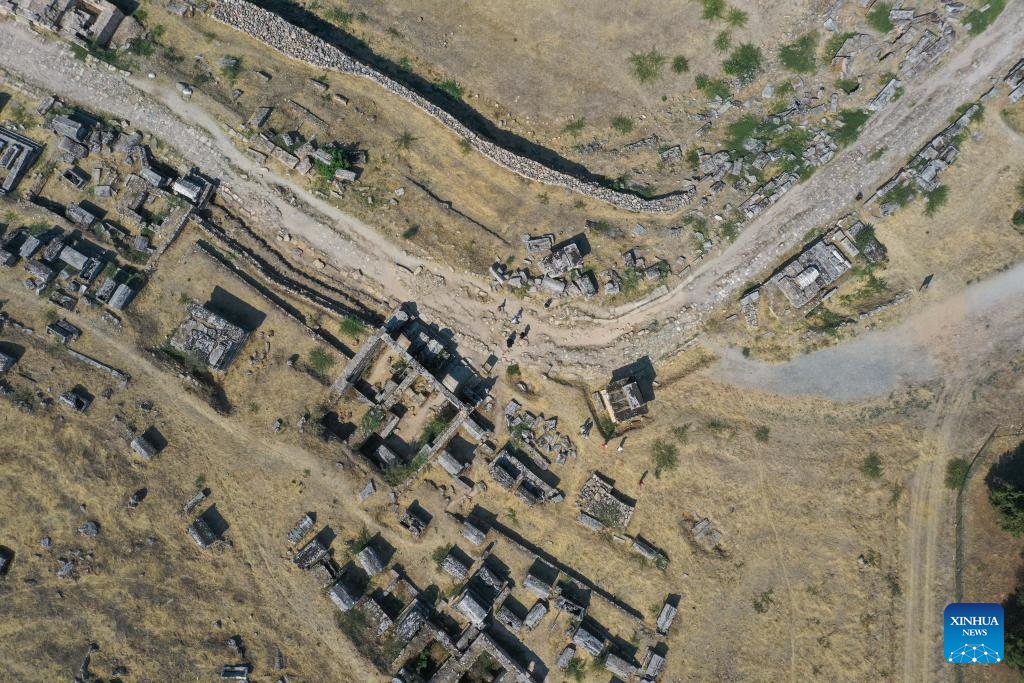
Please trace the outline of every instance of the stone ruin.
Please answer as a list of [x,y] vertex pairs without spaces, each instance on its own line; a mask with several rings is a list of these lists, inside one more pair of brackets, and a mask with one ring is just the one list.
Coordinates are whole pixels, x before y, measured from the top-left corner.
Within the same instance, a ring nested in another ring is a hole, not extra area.
[[615,489],[612,482],[595,471],[582,487],[578,495],[577,502],[581,517],[577,519],[584,525],[596,530],[608,527],[625,529],[629,523],[635,508],[634,504],[625,500],[621,493]]
[[18,19],[27,21],[32,25],[58,33],[63,37],[82,46],[92,43],[98,46],[106,46],[125,16],[118,7],[106,0],[0,0],[0,13],[7,13]]
[[179,326],[170,340],[170,344],[174,349],[193,357],[215,370],[225,371],[232,362],[248,338],[248,332],[198,303],[192,302],[187,305],[186,309],[188,316]]

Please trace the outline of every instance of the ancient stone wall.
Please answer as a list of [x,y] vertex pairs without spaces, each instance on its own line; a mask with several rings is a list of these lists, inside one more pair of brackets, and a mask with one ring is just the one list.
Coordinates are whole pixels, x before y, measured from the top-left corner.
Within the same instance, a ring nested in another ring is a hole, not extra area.
[[693,199],[694,189],[651,200],[607,188],[595,183],[582,180],[550,168],[534,160],[522,157],[476,134],[455,117],[408,88],[276,15],[243,0],[218,0],[212,14],[213,18],[258,40],[287,56],[320,69],[331,70],[365,77],[424,111],[458,136],[465,139],[479,152],[501,166],[522,176],[548,185],[562,187],[629,211],[649,213],[672,213],[680,210]]

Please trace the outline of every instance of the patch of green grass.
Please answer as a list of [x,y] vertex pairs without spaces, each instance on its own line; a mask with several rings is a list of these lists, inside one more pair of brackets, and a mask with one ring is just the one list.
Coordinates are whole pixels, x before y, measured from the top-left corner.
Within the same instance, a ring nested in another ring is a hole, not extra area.
[[418,235],[420,231],[420,227],[417,225],[412,225],[404,230],[401,234],[402,239],[410,240],[414,238]]
[[672,430],[673,435],[680,444],[685,445],[689,442],[689,437],[690,423],[685,423],[685,424],[675,427]]
[[729,25],[735,27],[739,28],[746,25],[749,17],[745,11],[735,8],[729,10],[726,20]]
[[824,306],[821,306],[813,317],[809,319],[811,329],[816,332],[827,334],[832,336],[836,336],[841,326],[848,322],[847,318],[831,310]]
[[308,352],[307,360],[310,367],[318,374],[322,376],[326,374],[336,364],[336,359],[323,346],[316,346]]
[[629,134],[634,128],[634,124],[631,118],[624,116],[617,116],[612,119],[611,124],[612,128],[619,134]]
[[985,9],[977,9],[970,11],[963,22],[970,25],[970,34],[975,35],[980,34],[991,25],[1004,9],[1006,4],[1006,0],[988,0],[984,5]]
[[884,195],[881,199],[881,203],[896,203],[899,207],[904,207],[912,201],[916,196],[917,192],[914,187],[908,184],[902,184],[895,187]]
[[419,139],[410,132],[406,130],[396,139],[395,143],[398,148],[403,150],[407,150]]
[[224,57],[227,60],[233,60],[221,67],[221,73],[228,81],[233,83],[241,73],[243,66],[242,58],[234,56],[228,55]]
[[728,426],[724,421],[714,418],[705,422],[705,428],[715,434],[722,434],[728,430]]
[[396,28],[392,26],[390,26],[385,30],[390,36],[394,38],[399,39],[403,38],[403,34]]
[[869,26],[880,33],[884,34],[893,30],[894,25],[888,16],[892,8],[891,2],[875,2],[875,4],[868,13],[866,18]]
[[365,333],[366,327],[363,322],[352,316],[345,316],[341,321],[339,325],[339,331],[346,336],[354,338]]
[[515,363],[506,366],[506,376],[510,378],[519,377],[521,374],[521,369],[519,365]]
[[875,452],[870,452],[864,459],[860,467],[862,473],[869,478],[874,479],[878,479],[882,476],[883,468],[880,456]]
[[325,18],[329,21],[341,27],[346,27],[350,25],[354,17],[353,13],[349,12],[337,7],[330,7],[325,13]]
[[437,89],[444,93],[455,100],[461,100],[465,93],[464,88],[459,85],[456,81],[448,79],[436,85]]
[[688,165],[696,172],[699,168],[699,150],[695,147],[689,149],[684,157]]
[[751,43],[743,43],[733,51],[723,63],[723,68],[726,74],[736,77],[743,84],[753,81],[761,70],[763,58],[762,51]]
[[874,151],[868,156],[868,160],[873,162],[879,160],[884,154],[887,150],[887,147],[884,146]]
[[830,62],[833,58],[837,56],[840,50],[848,39],[855,37],[858,34],[854,32],[846,32],[832,34],[825,43],[824,52],[825,61]]
[[569,662],[564,673],[579,683],[582,682],[586,675],[586,671],[583,659],[575,655]]
[[713,45],[714,49],[719,52],[726,52],[731,45],[731,35],[729,31],[722,31],[714,38]]
[[609,235],[614,229],[614,227],[608,220],[599,220],[591,221],[588,225],[589,229],[593,232],[600,235]]
[[644,53],[634,53],[629,58],[629,63],[634,77],[642,84],[650,84],[660,79],[662,74],[662,70],[667,60],[667,58],[656,50],[653,49]]
[[789,70],[798,73],[813,73],[816,69],[816,63],[815,56],[818,40],[817,32],[812,31],[781,47],[779,51],[779,59],[783,66]]
[[382,476],[386,483],[392,486],[398,486],[406,481],[422,468],[426,461],[426,457],[418,455],[407,463],[400,463],[389,466],[383,471]]
[[133,39],[129,45],[128,51],[133,54],[138,56],[147,57],[152,56],[156,50],[156,44],[154,41],[144,37]]
[[835,87],[848,94],[852,93],[859,89],[861,83],[856,79],[839,79],[835,81]]
[[743,144],[754,136],[759,130],[761,126],[761,121],[756,115],[746,115],[730,124],[727,129],[728,135],[726,146],[735,156],[741,156],[745,153],[743,149]]
[[655,466],[655,477],[659,479],[662,472],[675,470],[678,466],[678,448],[673,444],[667,443],[657,439],[652,446],[652,454]]
[[964,458],[953,458],[947,462],[944,482],[947,488],[955,490],[959,489],[965,484],[970,467],[970,461]]
[[870,117],[870,113],[864,110],[857,109],[855,110],[846,109],[839,113],[839,125],[832,133],[833,138],[840,147],[844,147],[849,145],[855,141],[859,135],[862,128]]
[[695,85],[700,90],[710,99],[717,97],[723,100],[727,99],[731,97],[731,92],[728,84],[725,80],[719,79],[712,79],[702,73],[695,77]]
[[725,16],[726,6],[725,0],[701,0],[702,10],[702,18],[706,20],[716,20],[721,19]]
[[948,203],[949,193],[949,188],[945,185],[940,185],[925,194],[926,203],[924,211],[926,216],[931,217],[941,208]]
[[439,546],[431,552],[431,558],[438,572],[442,571],[442,564],[445,558],[450,554],[454,547],[454,544],[448,544],[446,545]]
[[689,63],[687,58],[683,55],[676,55],[673,59],[671,65],[672,71],[677,74],[682,74],[689,71]]
[[770,436],[770,427],[762,425],[758,427],[754,430],[754,435],[755,439],[759,442],[765,443],[769,440]]
[[331,156],[331,163],[327,164],[317,159],[313,159],[314,170],[317,174],[328,182],[333,180],[337,170],[350,168],[350,163],[344,150],[336,147],[325,150]]
[[1014,226],[1024,226],[1024,208],[1018,208],[1012,216],[1011,221]]
[[579,136],[585,128],[587,124],[585,117],[579,117],[579,118],[571,120],[562,127],[562,132],[570,135],[574,137],[579,137]]
[[419,445],[421,448],[430,444],[441,434],[443,433],[448,426],[450,421],[440,416],[436,416],[429,421],[424,428],[424,430],[419,439]]

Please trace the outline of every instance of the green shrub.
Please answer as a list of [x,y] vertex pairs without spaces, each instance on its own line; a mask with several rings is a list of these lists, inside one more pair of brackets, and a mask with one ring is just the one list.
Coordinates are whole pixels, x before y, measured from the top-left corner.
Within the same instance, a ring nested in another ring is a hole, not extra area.
[[406,150],[410,149],[414,142],[418,140],[413,134],[408,131],[404,131],[395,142],[396,146],[400,149]]
[[337,7],[333,7],[328,9],[325,13],[326,18],[331,22],[342,27],[347,27],[352,22],[353,16],[352,12],[345,11]]
[[843,147],[850,145],[857,139],[862,128],[870,117],[870,112],[858,109],[856,110],[842,110],[839,114],[839,127],[833,131],[832,135],[837,144]]
[[420,231],[420,227],[417,225],[412,225],[404,230],[401,234],[402,239],[410,240],[418,235]]
[[225,56],[225,60],[230,60],[220,68],[223,76],[230,81],[234,82],[240,74],[242,69],[242,60],[240,57],[230,56]]
[[451,552],[454,547],[453,543],[448,545],[439,546],[431,552],[431,558],[438,572],[442,571],[442,564],[444,560]]
[[908,184],[898,185],[883,196],[881,203],[895,203],[901,207],[903,207],[910,203],[916,196],[917,193],[914,187]]
[[835,87],[843,91],[848,94],[855,92],[860,86],[860,82],[856,79],[839,79],[835,81]]
[[924,211],[925,215],[931,217],[942,207],[948,203],[949,190],[947,185],[940,185],[925,194],[926,204]]
[[341,321],[339,327],[340,332],[350,337],[356,337],[364,333],[366,329],[365,325],[357,318],[350,316],[345,316]]
[[757,441],[764,443],[768,441],[770,437],[770,427],[762,425],[756,428],[754,432],[754,436]]
[[748,15],[745,11],[734,8],[729,11],[727,17],[727,21],[731,26],[739,28],[745,26],[748,20]]
[[521,375],[521,370],[518,364],[513,363],[507,366],[506,371],[506,376],[510,378],[517,377]]
[[1014,213],[1011,220],[1014,226],[1024,226],[1024,208],[1018,208]]
[[661,78],[663,67],[668,58],[653,49],[645,53],[635,53],[630,56],[629,61],[634,77],[642,84],[650,84]]
[[687,444],[689,440],[689,434],[690,424],[688,423],[673,428],[672,430],[673,434],[678,442],[683,445]]
[[815,55],[818,39],[818,34],[812,31],[800,37],[791,43],[783,45],[779,51],[779,59],[783,66],[789,70],[799,73],[813,73],[816,69]]
[[459,147],[461,153],[465,154],[469,154],[473,150],[473,146],[471,141],[467,138],[461,138],[458,143]]
[[367,410],[361,419],[360,424],[362,431],[367,434],[375,432],[383,425],[385,414],[384,410],[376,405]]
[[825,61],[829,62],[838,55],[839,51],[843,46],[847,40],[858,35],[854,32],[845,32],[832,34],[825,44],[824,53]]
[[744,84],[753,81],[760,71],[762,63],[762,53],[760,49],[751,43],[743,43],[733,51],[723,63],[724,72],[737,78]]
[[702,17],[706,20],[715,20],[723,18],[725,14],[726,6],[725,0],[701,0],[702,8]]
[[731,96],[731,92],[728,83],[721,79],[710,79],[707,75],[699,74],[695,79],[695,85],[700,90],[710,99],[717,97],[723,100],[727,99]]
[[881,33],[887,33],[893,30],[894,25],[888,16],[892,8],[891,3],[879,1],[875,4],[867,14],[867,20],[869,25],[875,30]]
[[1015,537],[1020,537],[1024,532],[1024,490],[1017,487],[1008,485],[991,490],[989,494],[989,500],[994,509],[1000,527]]
[[731,34],[727,31],[722,31],[714,38],[713,45],[714,49],[719,52],[724,52],[728,50],[731,45]]
[[966,482],[970,467],[970,462],[964,458],[953,458],[946,463],[945,484],[947,488],[956,490],[961,488]]
[[870,452],[864,459],[860,468],[861,472],[866,476],[872,479],[877,479],[881,477],[883,469],[880,456],[875,452]]
[[308,354],[308,362],[311,368],[319,375],[325,375],[334,365],[336,361],[334,357],[322,346],[317,346],[310,350]]
[[678,466],[678,450],[676,446],[657,439],[652,446],[652,451],[655,467],[655,476],[660,477],[661,472],[675,470]]
[[676,55],[672,61],[671,68],[674,73],[679,74],[685,73],[689,71],[689,63],[687,58],[683,55]]
[[570,121],[563,126],[562,132],[570,135],[574,137],[578,137],[586,126],[586,120],[584,116]]
[[448,79],[436,85],[437,89],[444,93],[453,99],[460,100],[464,97],[464,90],[456,81]]
[[619,134],[629,134],[634,128],[634,124],[631,118],[624,116],[617,116],[612,119],[611,124],[612,128]]
[[757,132],[760,124],[760,119],[754,115],[745,115],[728,126],[728,139],[726,146],[736,155],[742,156],[743,152],[743,144]]

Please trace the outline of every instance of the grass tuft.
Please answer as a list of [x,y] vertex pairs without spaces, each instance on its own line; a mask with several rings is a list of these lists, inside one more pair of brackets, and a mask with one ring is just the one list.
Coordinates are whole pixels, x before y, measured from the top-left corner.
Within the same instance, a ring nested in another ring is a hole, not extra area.
[[630,56],[629,61],[634,77],[642,84],[650,84],[660,79],[662,74],[662,70],[667,60],[665,56],[653,49],[645,53],[635,53]]

